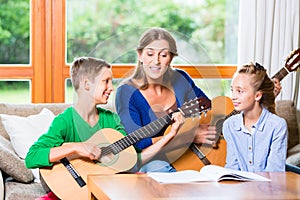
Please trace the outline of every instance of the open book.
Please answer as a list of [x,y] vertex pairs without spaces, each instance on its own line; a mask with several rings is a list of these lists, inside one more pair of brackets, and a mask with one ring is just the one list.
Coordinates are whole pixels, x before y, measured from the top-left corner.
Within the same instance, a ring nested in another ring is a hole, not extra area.
[[200,171],[200,172],[193,170],[185,170],[171,173],[155,172],[148,172],[147,175],[152,178],[158,182],[163,183],[186,183],[191,182],[220,181],[227,180],[250,181],[272,181],[269,179],[264,177],[257,174],[251,172],[239,171],[226,168],[214,165],[207,165],[203,167],[202,167]]

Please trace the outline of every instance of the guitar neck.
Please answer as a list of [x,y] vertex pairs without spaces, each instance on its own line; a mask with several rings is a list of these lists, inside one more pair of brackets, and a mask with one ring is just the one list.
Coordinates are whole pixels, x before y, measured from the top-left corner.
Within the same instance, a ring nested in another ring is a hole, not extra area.
[[240,111],[234,110],[233,111],[229,113],[229,114],[225,116],[225,120],[226,119],[232,116],[240,113]]
[[272,79],[275,78],[276,78],[280,81],[289,73],[288,70],[287,71],[284,67],[278,71],[272,78]]
[[136,143],[142,139],[144,138],[151,137],[155,135],[165,127],[171,124],[172,120],[171,116],[172,114],[171,112],[170,114],[163,116],[163,117],[156,120],[131,133],[119,140],[113,143],[108,146],[103,148],[102,152],[103,152],[102,156],[112,153],[115,155],[117,154],[128,147]]
[[209,99],[202,97],[198,98],[196,98],[187,102],[184,103],[182,107],[154,121],[131,133],[119,140],[111,144],[106,147],[102,148],[102,156],[108,155],[108,154],[112,153],[115,155],[144,138],[151,137],[155,135],[161,131],[164,128],[172,123],[172,113],[180,111],[185,117],[189,117],[195,114],[200,114],[205,111],[211,108],[211,102]]

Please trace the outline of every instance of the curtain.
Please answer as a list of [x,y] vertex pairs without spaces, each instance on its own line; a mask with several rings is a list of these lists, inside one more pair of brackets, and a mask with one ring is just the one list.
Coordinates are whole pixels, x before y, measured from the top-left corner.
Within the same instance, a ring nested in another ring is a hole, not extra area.
[[[238,46],[238,65],[242,65],[251,61],[260,63],[266,68],[270,77],[274,76],[277,72],[285,66],[285,60],[291,52],[291,51],[299,48],[300,40],[299,28],[300,24],[299,16],[300,6],[299,0],[240,0],[239,17]],[[290,72],[281,82],[282,90],[276,100],[283,100],[285,99],[294,100],[297,107],[298,113],[300,113],[300,86],[299,82],[300,74],[299,76],[300,70],[297,72]],[[298,119],[300,119],[300,115],[298,115]]]

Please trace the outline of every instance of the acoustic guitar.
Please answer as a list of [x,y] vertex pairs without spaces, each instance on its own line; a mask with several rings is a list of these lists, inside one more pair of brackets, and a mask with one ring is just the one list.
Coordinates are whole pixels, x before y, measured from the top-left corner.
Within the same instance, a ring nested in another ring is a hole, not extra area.
[[[213,164],[221,166],[224,166],[226,161],[226,142],[223,137],[222,130],[224,120],[231,116],[240,113],[234,109],[234,107],[230,98],[225,96],[220,96],[212,99],[212,109],[206,113],[206,117],[200,119],[199,124],[210,124],[216,126],[217,135],[215,139],[215,145],[202,144],[198,144],[192,143],[186,151],[182,155],[181,157],[172,163],[172,164],[177,171],[186,170],[191,169],[199,171],[202,167],[209,164]],[[300,48],[296,49],[288,56],[284,65],[272,78],[276,78],[280,81],[287,75],[291,72],[298,70],[300,63]]]
[[[96,144],[101,150],[101,158],[97,161],[92,161],[88,159],[75,157],[70,157],[61,159],[61,162],[55,164],[51,167],[40,168],[41,178],[50,189],[61,199],[80,199],[80,200],[88,198],[88,191],[86,186],[87,176],[91,174],[112,174],[129,170],[137,163],[137,153],[132,145],[144,138],[151,137],[157,134],[158,132],[172,123],[172,112],[131,133],[124,137],[120,132],[110,128],[103,129],[95,133],[92,137],[87,140],[87,142]],[[197,98],[188,102],[187,102],[180,108],[179,108],[173,112],[177,112],[180,111],[185,117],[189,117],[193,115],[198,115],[205,112],[211,108],[211,100],[204,98]]]

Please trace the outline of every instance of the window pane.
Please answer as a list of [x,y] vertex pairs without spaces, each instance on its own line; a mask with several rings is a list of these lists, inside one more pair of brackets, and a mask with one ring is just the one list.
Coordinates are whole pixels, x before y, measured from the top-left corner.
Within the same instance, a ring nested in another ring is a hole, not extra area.
[[65,82],[65,101],[66,103],[70,103],[72,104],[74,103],[74,99],[75,97],[73,96],[74,94],[72,85],[71,80],[72,79],[66,79]]
[[30,0],[16,0],[12,1],[6,0],[0,2],[0,45],[0,64],[29,64],[30,60]]
[[0,83],[0,102],[5,103],[31,103],[30,80],[14,81],[11,80],[7,81],[1,80]]
[[92,56],[104,59],[111,63],[136,63],[136,57],[135,49],[138,43],[138,39],[144,30],[154,26],[166,28],[172,32],[178,43],[179,56],[174,60],[174,63],[183,63],[188,64],[192,63],[203,64],[220,63],[229,64],[236,63],[237,25],[238,1],[230,0],[166,0],[162,1],[150,0],[108,0],[104,1],[94,0],[67,0],[67,62],[71,63],[74,57],[83,56]]
[[194,79],[195,82],[197,86],[201,88],[208,97],[212,99],[218,96],[230,96],[230,87],[231,79]]

